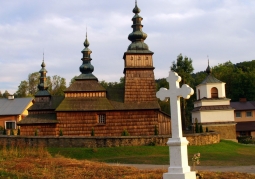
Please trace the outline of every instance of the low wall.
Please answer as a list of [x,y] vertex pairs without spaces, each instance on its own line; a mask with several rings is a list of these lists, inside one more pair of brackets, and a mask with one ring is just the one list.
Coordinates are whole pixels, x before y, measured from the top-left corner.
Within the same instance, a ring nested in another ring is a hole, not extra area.
[[[153,145],[166,146],[167,141],[170,136],[165,135],[153,136],[129,136],[107,137],[81,137],[77,136],[73,137],[67,136],[58,136],[60,137],[52,136],[10,136],[0,135],[0,145],[13,146],[35,146],[58,147],[84,147],[88,148],[103,147],[107,147],[130,146],[134,146]],[[185,136],[189,142],[189,145],[204,145],[218,143],[220,142],[220,137],[218,133],[212,132],[211,133],[193,134],[189,134],[185,135]]]

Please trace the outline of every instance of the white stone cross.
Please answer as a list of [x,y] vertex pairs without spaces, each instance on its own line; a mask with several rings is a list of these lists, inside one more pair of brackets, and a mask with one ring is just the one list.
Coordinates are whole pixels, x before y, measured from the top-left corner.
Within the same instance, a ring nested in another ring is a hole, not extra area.
[[163,178],[166,179],[196,179],[196,175],[195,172],[191,172],[188,163],[187,147],[188,143],[187,139],[182,135],[181,115],[180,108],[180,96],[188,100],[193,93],[194,95],[194,90],[184,83],[180,89],[179,84],[181,78],[176,72],[170,71],[169,75],[166,79],[169,84],[169,91],[165,88],[161,88],[156,94],[157,98],[164,101],[168,100],[170,98],[171,121],[172,138],[169,138],[167,143],[169,147],[170,151],[170,166],[168,169],[168,173],[164,173]]

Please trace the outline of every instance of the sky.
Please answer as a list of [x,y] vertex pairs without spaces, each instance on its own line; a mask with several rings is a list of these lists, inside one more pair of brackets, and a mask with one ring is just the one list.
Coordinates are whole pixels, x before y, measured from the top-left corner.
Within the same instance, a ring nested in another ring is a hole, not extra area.
[[[27,80],[29,74],[40,70],[43,57],[43,52],[48,76],[58,75],[65,78],[68,86],[71,78],[80,74],[79,67],[82,63],[82,51],[87,29],[88,38],[92,52],[91,56],[94,69],[93,73],[100,81],[104,80],[108,82],[118,81],[123,75],[124,64],[123,55],[130,43],[128,36],[132,31],[132,19],[134,15],[132,11],[135,5],[135,0],[63,0],[59,1],[47,0],[26,0],[12,1],[0,0],[0,90],[3,94],[6,89],[11,94],[16,92],[21,81]],[[211,67],[229,61],[236,63],[254,60],[255,56],[254,44],[255,40],[255,1],[251,0],[180,0],[176,1],[164,0],[138,0],[137,4],[141,11],[139,15],[143,17],[143,30],[148,36],[145,42],[154,53],[153,58],[155,79],[167,77],[170,67],[180,53],[193,61],[194,72],[202,71],[206,69],[209,57]]]

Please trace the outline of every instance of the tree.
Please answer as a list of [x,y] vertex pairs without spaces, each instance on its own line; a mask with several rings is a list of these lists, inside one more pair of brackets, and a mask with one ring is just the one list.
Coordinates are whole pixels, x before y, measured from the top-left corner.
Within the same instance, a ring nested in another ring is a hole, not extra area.
[[54,75],[52,78],[51,82],[52,86],[52,90],[50,92],[51,95],[56,95],[61,96],[59,95],[63,96],[64,95],[64,91],[66,88],[66,82],[65,78],[63,78],[57,75]]
[[0,98],[3,98],[3,95],[0,90]]
[[[180,55],[177,56],[177,60],[172,62],[171,70],[177,72],[180,77],[181,75],[182,81],[180,82],[180,86],[184,85],[182,84],[186,84],[190,85],[192,82],[192,74],[194,69],[192,65],[192,60],[186,56],[184,58],[181,53]],[[190,110],[187,109],[187,103],[185,99],[183,98],[181,98],[181,109],[182,125],[182,129],[185,130],[187,125],[186,124],[191,121],[190,118],[191,115]]]
[[8,98],[8,97],[10,94],[6,89],[3,95],[4,98]]
[[35,72],[33,73],[28,75],[28,91],[29,95],[33,95],[31,96],[35,95],[35,94],[38,90],[38,86],[40,79],[40,74],[39,72]]
[[19,86],[18,85],[18,90],[16,92],[17,97],[27,97],[29,92],[29,88],[28,83],[25,79],[23,82],[22,80]]

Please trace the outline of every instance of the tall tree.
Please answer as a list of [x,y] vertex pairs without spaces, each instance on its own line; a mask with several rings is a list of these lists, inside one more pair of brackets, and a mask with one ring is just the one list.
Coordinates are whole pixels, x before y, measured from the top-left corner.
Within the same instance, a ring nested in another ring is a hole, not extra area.
[[52,86],[52,91],[50,92],[52,96],[53,95],[64,95],[64,91],[66,88],[66,82],[65,78],[63,78],[57,75],[54,75],[52,78],[51,82]]
[[21,81],[20,85],[18,86],[18,90],[16,92],[17,97],[27,97],[29,92],[29,88],[28,81],[24,80],[25,81]]
[[[180,55],[177,56],[177,60],[172,62],[171,70],[177,72],[180,77],[181,75],[182,81],[180,82],[180,86],[182,86],[182,84],[186,84],[190,85],[192,82],[192,74],[194,70],[192,63],[192,59],[187,57],[188,56],[183,57],[181,53]],[[187,107],[187,103],[185,99],[183,98],[181,98],[181,108],[182,126],[182,127],[184,131],[188,125],[186,124],[190,123],[191,119],[191,114]]]
[[40,76],[40,73],[39,72],[35,72],[31,74],[29,74],[28,79],[28,87],[29,85],[28,90],[30,95],[35,95],[36,91],[37,93]]
[[0,98],[3,98],[3,95],[0,90]]
[[8,98],[8,97],[10,94],[6,89],[3,95],[4,98]]

